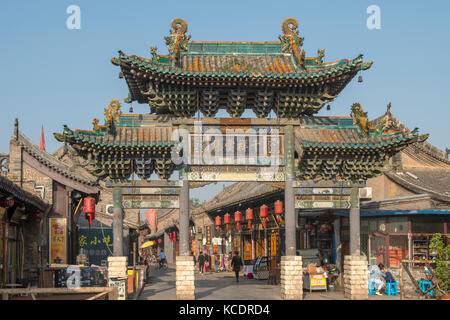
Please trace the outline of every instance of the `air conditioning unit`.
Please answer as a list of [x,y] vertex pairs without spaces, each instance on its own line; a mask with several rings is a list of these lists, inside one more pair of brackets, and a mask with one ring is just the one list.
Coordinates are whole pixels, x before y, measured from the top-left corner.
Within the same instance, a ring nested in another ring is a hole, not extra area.
[[111,214],[111,216],[114,212],[113,211],[113,205],[106,205],[106,212],[107,214]]
[[368,200],[372,199],[372,187],[365,187],[363,188],[359,188],[359,198],[364,200]]

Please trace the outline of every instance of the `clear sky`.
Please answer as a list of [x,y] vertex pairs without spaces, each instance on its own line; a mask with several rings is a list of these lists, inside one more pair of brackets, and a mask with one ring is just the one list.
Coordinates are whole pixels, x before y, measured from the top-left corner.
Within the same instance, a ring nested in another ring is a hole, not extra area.
[[[43,124],[47,151],[53,152],[62,145],[54,139],[52,132],[61,132],[65,123],[72,129],[92,129],[92,118],[104,119],[103,109],[112,98],[122,100],[129,94],[125,81],[118,78],[119,68],[109,62],[121,50],[128,54],[150,57],[149,46],[157,46],[160,54],[167,54],[164,37],[169,34],[171,19],[184,18],[188,24],[188,33],[193,41],[277,41],[281,31],[281,22],[291,16],[298,19],[300,33],[304,40],[305,56],[317,56],[317,49],[325,49],[325,62],[346,58],[353,58],[362,52],[365,61],[374,61],[372,68],[363,73],[364,83],[358,83],[356,77],[332,104],[330,111],[321,111],[319,115],[348,116],[352,102],[360,102],[371,120],[385,113],[387,103],[392,102],[392,113],[410,128],[418,127],[420,133],[430,133],[429,142],[443,150],[449,146],[449,102],[444,99],[449,91],[450,1],[350,0],[334,1],[277,1],[251,0],[205,1],[201,0],[179,1],[106,1],[94,0],[20,1],[2,1],[0,8],[0,91],[2,115],[0,119],[0,152],[7,153],[13,129],[14,118],[18,117],[20,130],[38,145]],[[72,4],[81,8],[81,30],[69,30],[65,24],[69,15],[66,10]],[[381,10],[381,29],[369,30],[366,24],[369,15],[366,11],[369,5],[377,5]],[[149,106],[133,103],[134,113],[149,113]],[[209,199],[213,194],[198,190],[198,198]],[[126,113],[129,106],[123,103]]]

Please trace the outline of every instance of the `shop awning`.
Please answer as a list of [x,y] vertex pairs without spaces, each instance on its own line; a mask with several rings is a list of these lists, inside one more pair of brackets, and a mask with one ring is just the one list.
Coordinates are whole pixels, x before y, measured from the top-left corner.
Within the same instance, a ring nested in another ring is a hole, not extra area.
[[[361,212],[360,216],[363,217],[381,216],[404,215],[450,215],[450,210],[401,210],[395,211],[391,210],[388,210],[384,211],[379,211]],[[341,211],[337,212],[333,212],[334,215],[348,217],[349,213],[344,211]]]

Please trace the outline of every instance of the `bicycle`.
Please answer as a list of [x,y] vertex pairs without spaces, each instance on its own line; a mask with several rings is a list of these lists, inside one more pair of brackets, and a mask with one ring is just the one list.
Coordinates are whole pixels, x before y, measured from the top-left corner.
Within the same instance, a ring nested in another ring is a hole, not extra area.
[[159,259],[159,266],[158,270],[167,270],[168,268],[168,264],[166,259],[163,260],[165,261],[161,261],[161,259]]

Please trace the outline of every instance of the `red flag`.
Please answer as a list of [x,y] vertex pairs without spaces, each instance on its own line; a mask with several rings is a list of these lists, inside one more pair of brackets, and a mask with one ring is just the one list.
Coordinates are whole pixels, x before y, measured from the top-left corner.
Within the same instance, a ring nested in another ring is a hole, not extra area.
[[150,228],[151,232],[154,233],[157,231],[157,214],[156,209],[149,209],[145,211],[145,213],[146,219]]
[[43,126],[42,124],[41,135],[40,144],[40,148],[45,151],[45,140],[44,135]]

